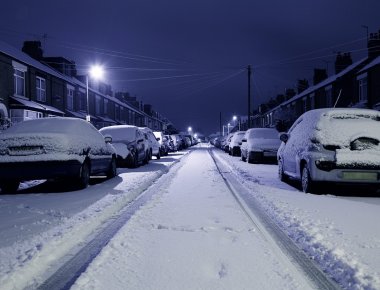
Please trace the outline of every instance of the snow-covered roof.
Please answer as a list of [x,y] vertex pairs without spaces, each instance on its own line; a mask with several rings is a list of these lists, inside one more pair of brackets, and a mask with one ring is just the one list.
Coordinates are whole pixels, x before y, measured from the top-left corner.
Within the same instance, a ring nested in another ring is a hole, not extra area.
[[58,72],[50,67],[39,62],[20,50],[1,41],[0,42],[0,52],[9,56],[15,59],[15,61],[21,62],[27,65],[31,66],[47,73],[56,77],[64,80],[72,84],[75,84],[75,79],[67,76]]
[[363,68],[359,71],[359,73],[363,72],[375,66],[380,64],[380,56],[376,58],[373,61],[368,64]]
[[284,102],[272,109],[267,112],[273,111],[277,109],[282,106],[287,105],[298,99],[299,99],[319,89],[332,83],[338,79],[339,78],[348,73],[367,60],[367,58],[364,58],[352,64],[337,74],[333,75],[319,83],[315,85],[308,88],[299,94],[296,95],[290,99]]

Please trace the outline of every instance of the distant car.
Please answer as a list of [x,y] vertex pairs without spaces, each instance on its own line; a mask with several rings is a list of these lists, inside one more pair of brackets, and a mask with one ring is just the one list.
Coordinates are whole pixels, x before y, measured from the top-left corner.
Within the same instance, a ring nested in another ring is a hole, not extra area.
[[278,136],[279,132],[275,129],[271,128],[252,128],[247,130],[242,140],[241,151],[241,159],[244,161],[248,160],[248,163],[262,163],[268,161],[276,161],[277,151],[281,144]]
[[60,117],[29,120],[16,124],[0,134],[0,187],[3,192],[11,192],[17,190],[21,181],[44,179],[66,179],[78,188],[84,188],[88,186],[91,175],[103,174],[110,178],[116,176],[116,153],[114,148],[111,144],[112,138],[105,138],[89,123],[81,119]]
[[118,166],[134,168],[138,167],[141,163],[145,164],[149,162],[150,156],[147,148],[145,142],[143,133],[136,126],[130,125],[116,125],[112,126],[104,127],[99,130],[104,136],[112,136],[112,143],[116,150],[117,156],[117,162]]
[[314,192],[317,184],[330,182],[335,184],[366,185],[379,189],[380,183],[380,112],[374,110],[349,108],[343,109],[336,109],[328,108],[308,111],[297,119],[287,133],[282,133],[279,138],[283,141],[277,155],[279,170],[279,178],[284,181],[289,177],[301,181],[303,192]]
[[235,133],[230,133],[230,135],[229,133],[224,141],[224,143],[222,143],[222,148],[227,154],[229,151],[229,145],[234,134]]
[[174,134],[170,135],[170,136],[173,142],[174,147],[174,151],[181,150],[182,150],[184,146],[183,145],[183,141],[181,137],[179,137],[181,136],[177,134]]
[[162,133],[164,132],[157,131],[153,132],[157,140],[160,145],[160,150],[161,156],[167,156],[170,150],[169,141],[167,137]]
[[245,133],[245,131],[239,131],[235,132],[229,144],[229,154],[233,156],[241,156],[241,150],[240,146],[241,142],[244,137]]
[[160,145],[156,137],[151,129],[146,127],[140,127],[139,129],[146,134],[147,137],[150,144],[150,148],[151,148],[150,154],[151,156],[155,156],[158,159],[160,159],[161,155],[160,149]]

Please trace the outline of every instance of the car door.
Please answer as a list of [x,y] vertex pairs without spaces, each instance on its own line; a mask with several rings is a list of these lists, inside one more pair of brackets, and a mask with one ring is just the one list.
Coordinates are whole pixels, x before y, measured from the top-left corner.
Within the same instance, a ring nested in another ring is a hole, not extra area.
[[282,155],[283,165],[284,171],[288,174],[292,176],[296,175],[297,156],[298,151],[299,153],[300,148],[299,148],[302,140],[300,140],[299,135],[300,137],[300,132],[303,128],[302,123],[303,125],[302,119],[298,119],[288,132],[289,138],[282,148],[281,157]]

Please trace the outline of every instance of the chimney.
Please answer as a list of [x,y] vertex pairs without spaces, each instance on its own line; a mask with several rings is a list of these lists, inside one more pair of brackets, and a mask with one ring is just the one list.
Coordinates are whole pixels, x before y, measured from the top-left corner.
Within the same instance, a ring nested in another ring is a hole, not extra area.
[[297,82],[297,93],[299,94],[306,90],[308,87],[309,89],[309,84],[307,79],[299,79]]
[[41,42],[39,41],[24,41],[23,48],[22,46],[22,51],[27,54],[31,57],[39,61],[42,60],[43,56],[43,51],[41,47]]
[[335,64],[335,74],[338,74],[352,64],[352,62],[351,53],[347,53],[341,54],[341,52],[338,52],[336,57]]
[[327,75],[326,69],[314,69],[313,84],[315,85],[321,82],[326,79],[327,79],[328,76]]
[[371,59],[373,59],[379,56],[380,56],[380,31],[379,29],[379,33],[370,33],[370,36],[368,42],[368,57]]

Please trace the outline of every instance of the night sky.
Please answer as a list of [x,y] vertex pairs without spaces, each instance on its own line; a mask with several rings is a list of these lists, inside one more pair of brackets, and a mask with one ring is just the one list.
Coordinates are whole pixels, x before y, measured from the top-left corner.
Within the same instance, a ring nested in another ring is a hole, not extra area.
[[312,85],[313,68],[328,68],[329,75],[333,74],[334,61],[337,52],[351,52],[354,61],[367,56],[366,45],[367,26],[370,33],[380,30],[380,0],[259,0],[112,0],[108,1],[70,0],[60,1],[44,0],[2,0],[0,12],[0,39],[21,49],[23,40],[42,40],[44,56],[61,56],[76,61],[79,73],[83,73],[91,64],[102,63],[106,70],[106,82],[111,84],[114,91],[127,91],[165,116],[180,130],[185,130],[191,125],[196,131],[208,134],[219,130],[219,115],[221,111],[224,125],[230,121],[233,115],[247,115],[247,66],[252,64],[252,100],[253,108],[290,88],[295,88],[297,80],[307,78]]

